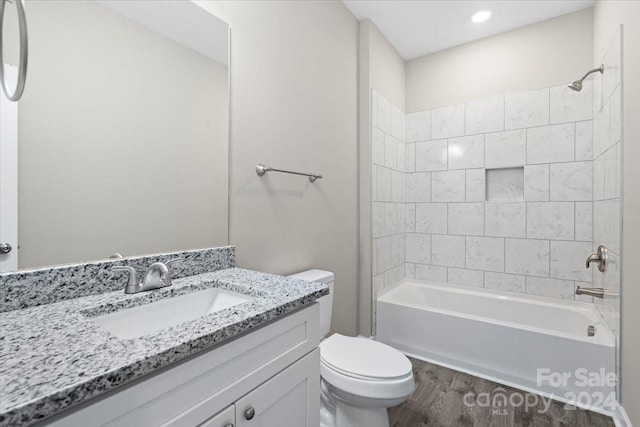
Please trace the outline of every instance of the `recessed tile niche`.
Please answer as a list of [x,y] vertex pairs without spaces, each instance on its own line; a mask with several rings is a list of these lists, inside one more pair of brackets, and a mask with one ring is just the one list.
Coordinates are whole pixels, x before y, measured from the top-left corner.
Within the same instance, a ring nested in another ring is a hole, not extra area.
[[524,201],[524,167],[513,167],[515,168],[486,169],[486,201]]

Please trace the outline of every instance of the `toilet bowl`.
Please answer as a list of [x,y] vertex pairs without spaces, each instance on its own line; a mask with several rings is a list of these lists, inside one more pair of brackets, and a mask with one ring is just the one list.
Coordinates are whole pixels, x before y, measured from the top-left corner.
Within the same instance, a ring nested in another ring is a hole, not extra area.
[[[389,427],[387,408],[403,403],[413,392],[415,387],[411,363],[402,353],[385,344],[365,338],[343,336],[336,333],[322,340],[320,344],[321,402],[321,427]],[[333,273],[320,270],[310,270],[290,276],[298,279],[329,284],[330,294],[319,299],[321,316],[320,322],[321,339],[329,334],[333,295]]]

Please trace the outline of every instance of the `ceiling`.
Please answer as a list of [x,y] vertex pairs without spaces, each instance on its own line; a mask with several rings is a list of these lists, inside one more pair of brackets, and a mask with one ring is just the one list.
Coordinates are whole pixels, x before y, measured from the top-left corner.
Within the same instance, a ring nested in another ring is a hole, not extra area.
[[[406,61],[411,59],[483,38],[593,6],[595,0],[501,0],[495,1],[463,0],[342,0],[346,6],[358,20],[370,19],[380,30]],[[471,22],[471,16],[479,10],[490,10],[493,14],[488,21],[478,24]]]

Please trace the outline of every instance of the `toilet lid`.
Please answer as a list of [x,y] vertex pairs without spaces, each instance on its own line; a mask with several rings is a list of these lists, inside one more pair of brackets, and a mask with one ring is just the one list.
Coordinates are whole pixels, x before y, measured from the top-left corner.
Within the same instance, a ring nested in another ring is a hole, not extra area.
[[323,363],[346,375],[375,379],[393,379],[407,376],[412,370],[412,366],[407,357],[397,350],[385,344],[364,338],[347,337],[339,334],[335,334],[320,343],[320,355]]

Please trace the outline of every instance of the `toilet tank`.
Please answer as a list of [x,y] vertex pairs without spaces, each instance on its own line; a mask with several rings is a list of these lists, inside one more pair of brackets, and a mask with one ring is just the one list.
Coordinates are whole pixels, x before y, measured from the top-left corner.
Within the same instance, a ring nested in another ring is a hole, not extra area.
[[288,276],[289,277],[314,282],[319,282],[327,284],[329,287],[329,295],[323,296],[317,300],[320,305],[320,339],[322,339],[329,334],[331,324],[332,308],[334,285],[334,274],[331,272],[315,269],[302,272]]

